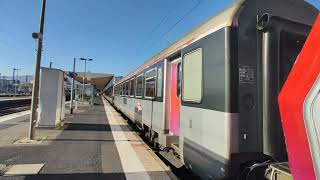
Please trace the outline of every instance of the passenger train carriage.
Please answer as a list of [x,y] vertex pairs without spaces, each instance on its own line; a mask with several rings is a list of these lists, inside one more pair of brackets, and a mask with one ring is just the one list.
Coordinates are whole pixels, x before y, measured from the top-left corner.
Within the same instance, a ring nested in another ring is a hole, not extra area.
[[178,153],[183,164],[204,179],[214,179],[235,178],[247,166],[256,162],[262,162],[269,159],[280,161],[287,161],[287,154],[282,129],[277,97],[293,65],[318,14],[318,10],[303,0],[249,0],[239,1],[216,16],[209,19],[130,73],[112,86],[112,91],[108,91],[109,101],[141,129],[151,141],[163,147],[172,147]]

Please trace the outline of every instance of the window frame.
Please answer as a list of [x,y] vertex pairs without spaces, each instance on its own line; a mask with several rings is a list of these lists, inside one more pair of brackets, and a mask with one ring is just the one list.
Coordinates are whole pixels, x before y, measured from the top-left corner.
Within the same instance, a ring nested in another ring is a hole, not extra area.
[[[135,77],[134,77],[130,79],[129,82],[129,97],[135,97]],[[133,91],[131,91],[131,87],[132,89],[131,84],[131,83],[133,80]],[[130,93],[133,92],[133,94]]]
[[122,96],[125,96],[125,82],[122,82]]
[[[144,97],[147,99],[155,99],[157,96],[156,91],[157,93],[157,67],[154,67],[149,70],[145,72],[145,77],[144,82],[145,84],[144,89]],[[154,79],[155,83],[154,84],[155,89],[154,90],[154,95],[155,95],[154,97],[150,96],[148,96],[146,95],[147,85],[146,87],[147,83],[147,79],[148,80],[150,79]],[[153,77],[151,77],[147,78],[147,73],[150,73],[151,71],[155,71],[155,73]]]
[[[182,102],[187,103],[197,104],[201,104],[203,100],[204,89],[203,87],[204,83],[203,82],[204,70],[203,66],[204,62],[203,49],[202,47],[197,47],[188,51],[183,55],[182,60],[182,69],[181,92],[181,98]],[[184,81],[185,75],[184,77],[185,69],[185,57],[193,53],[198,52],[196,51],[201,51],[201,79],[200,83],[201,83],[200,99],[198,100],[185,99],[184,94]]]
[[130,86],[129,85],[130,80],[128,80],[125,82],[126,86],[126,96],[129,97]]
[[122,90],[121,96],[124,96],[124,88],[123,90],[124,86],[124,83],[121,83],[121,92]]
[[[182,63],[182,59],[180,63],[179,61],[177,64],[177,96],[180,98],[182,98],[182,82],[183,78],[182,73],[182,65],[183,67]],[[180,71],[181,69],[181,73]]]
[[[144,87],[143,80],[143,75],[145,74],[142,73],[138,75],[135,80],[135,97],[138,98],[142,98],[143,96],[143,87],[144,89],[143,85]],[[142,78],[142,91],[140,96],[137,95],[137,91],[138,85],[137,86],[138,82],[138,78],[142,77],[140,78]]]
[[[163,97],[164,89],[164,67],[160,66],[161,67],[157,67],[156,78],[156,96],[154,97],[158,98],[162,98]],[[160,88],[158,87],[159,83],[159,72],[161,72],[161,93],[159,97],[158,95],[158,91]]]
[[123,96],[126,96],[127,92],[126,91],[126,81],[124,81],[123,84]]

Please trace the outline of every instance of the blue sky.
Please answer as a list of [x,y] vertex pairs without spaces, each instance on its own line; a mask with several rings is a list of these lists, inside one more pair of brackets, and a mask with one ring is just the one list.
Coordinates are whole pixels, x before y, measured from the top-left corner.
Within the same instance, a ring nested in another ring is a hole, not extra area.
[[[94,58],[94,61],[88,63],[88,70],[93,72],[112,73],[119,75],[123,75],[134,69],[152,56],[211,16],[217,13],[233,3],[234,0],[165,0],[158,1],[142,0],[137,1],[129,0],[47,0],[46,20],[45,27],[44,45],[42,61],[42,66],[48,66],[51,60],[54,67],[66,70],[71,70],[74,57]],[[31,33],[38,31],[41,0],[0,0],[0,74],[11,75],[13,66],[22,69],[20,74],[33,74],[34,70],[36,41],[31,38]],[[185,17],[183,21],[176,26],[162,38],[161,37],[169,28],[187,12],[199,2],[201,2],[197,8]],[[320,8],[320,0],[308,0],[317,7]],[[83,71],[83,62],[77,62],[77,71]]]

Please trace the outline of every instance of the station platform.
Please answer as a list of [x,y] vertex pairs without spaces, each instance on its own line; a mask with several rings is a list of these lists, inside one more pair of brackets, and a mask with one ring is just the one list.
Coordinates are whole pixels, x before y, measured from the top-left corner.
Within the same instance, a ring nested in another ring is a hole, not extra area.
[[[4,170],[0,179],[78,179],[141,179],[160,180],[173,179],[178,179],[171,171],[145,143],[133,129],[128,125],[126,120],[105,100],[101,99],[97,105],[91,106],[89,105],[79,106],[73,115],[67,115],[62,127],[54,129],[36,129],[36,138],[41,139],[41,143],[32,145],[16,144],[0,144],[0,164],[4,164],[8,167],[24,164],[43,164],[41,170],[35,174],[31,174],[25,175],[21,174],[11,175],[6,175]],[[20,123],[9,127],[0,129],[0,134],[5,135],[6,131],[16,131],[20,133],[23,129],[27,131],[28,120],[21,120]],[[10,120],[4,123],[9,124]],[[13,130],[19,128],[21,130]],[[26,131],[24,135],[28,135]]]
[[31,96],[23,96],[19,97],[0,97],[0,101],[5,101],[14,100],[27,99],[31,99]]

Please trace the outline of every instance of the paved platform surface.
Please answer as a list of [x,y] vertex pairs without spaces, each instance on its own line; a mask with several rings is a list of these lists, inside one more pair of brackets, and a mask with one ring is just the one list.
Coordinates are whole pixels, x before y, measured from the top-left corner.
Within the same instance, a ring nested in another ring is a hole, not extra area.
[[[0,128],[0,164],[12,165],[19,164],[45,164],[39,173],[40,174],[23,176],[0,176],[0,179],[22,179],[73,179],[77,180],[88,179],[104,179],[154,179],[156,180],[177,179],[170,171],[168,167],[162,162],[118,113],[105,101],[101,101],[100,105],[92,106],[80,107],[73,116],[67,114],[65,129],[61,130],[53,129],[37,129],[36,134],[37,138],[45,138],[44,142],[39,145],[13,145],[9,141],[1,140],[1,135],[6,136],[5,134],[11,132],[12,136],[18,137],[14,132],[18,133],[21,136],[27,135],[28,120],[16,122],[7,127]],[[10,120],[3,123],[9,124]]]

